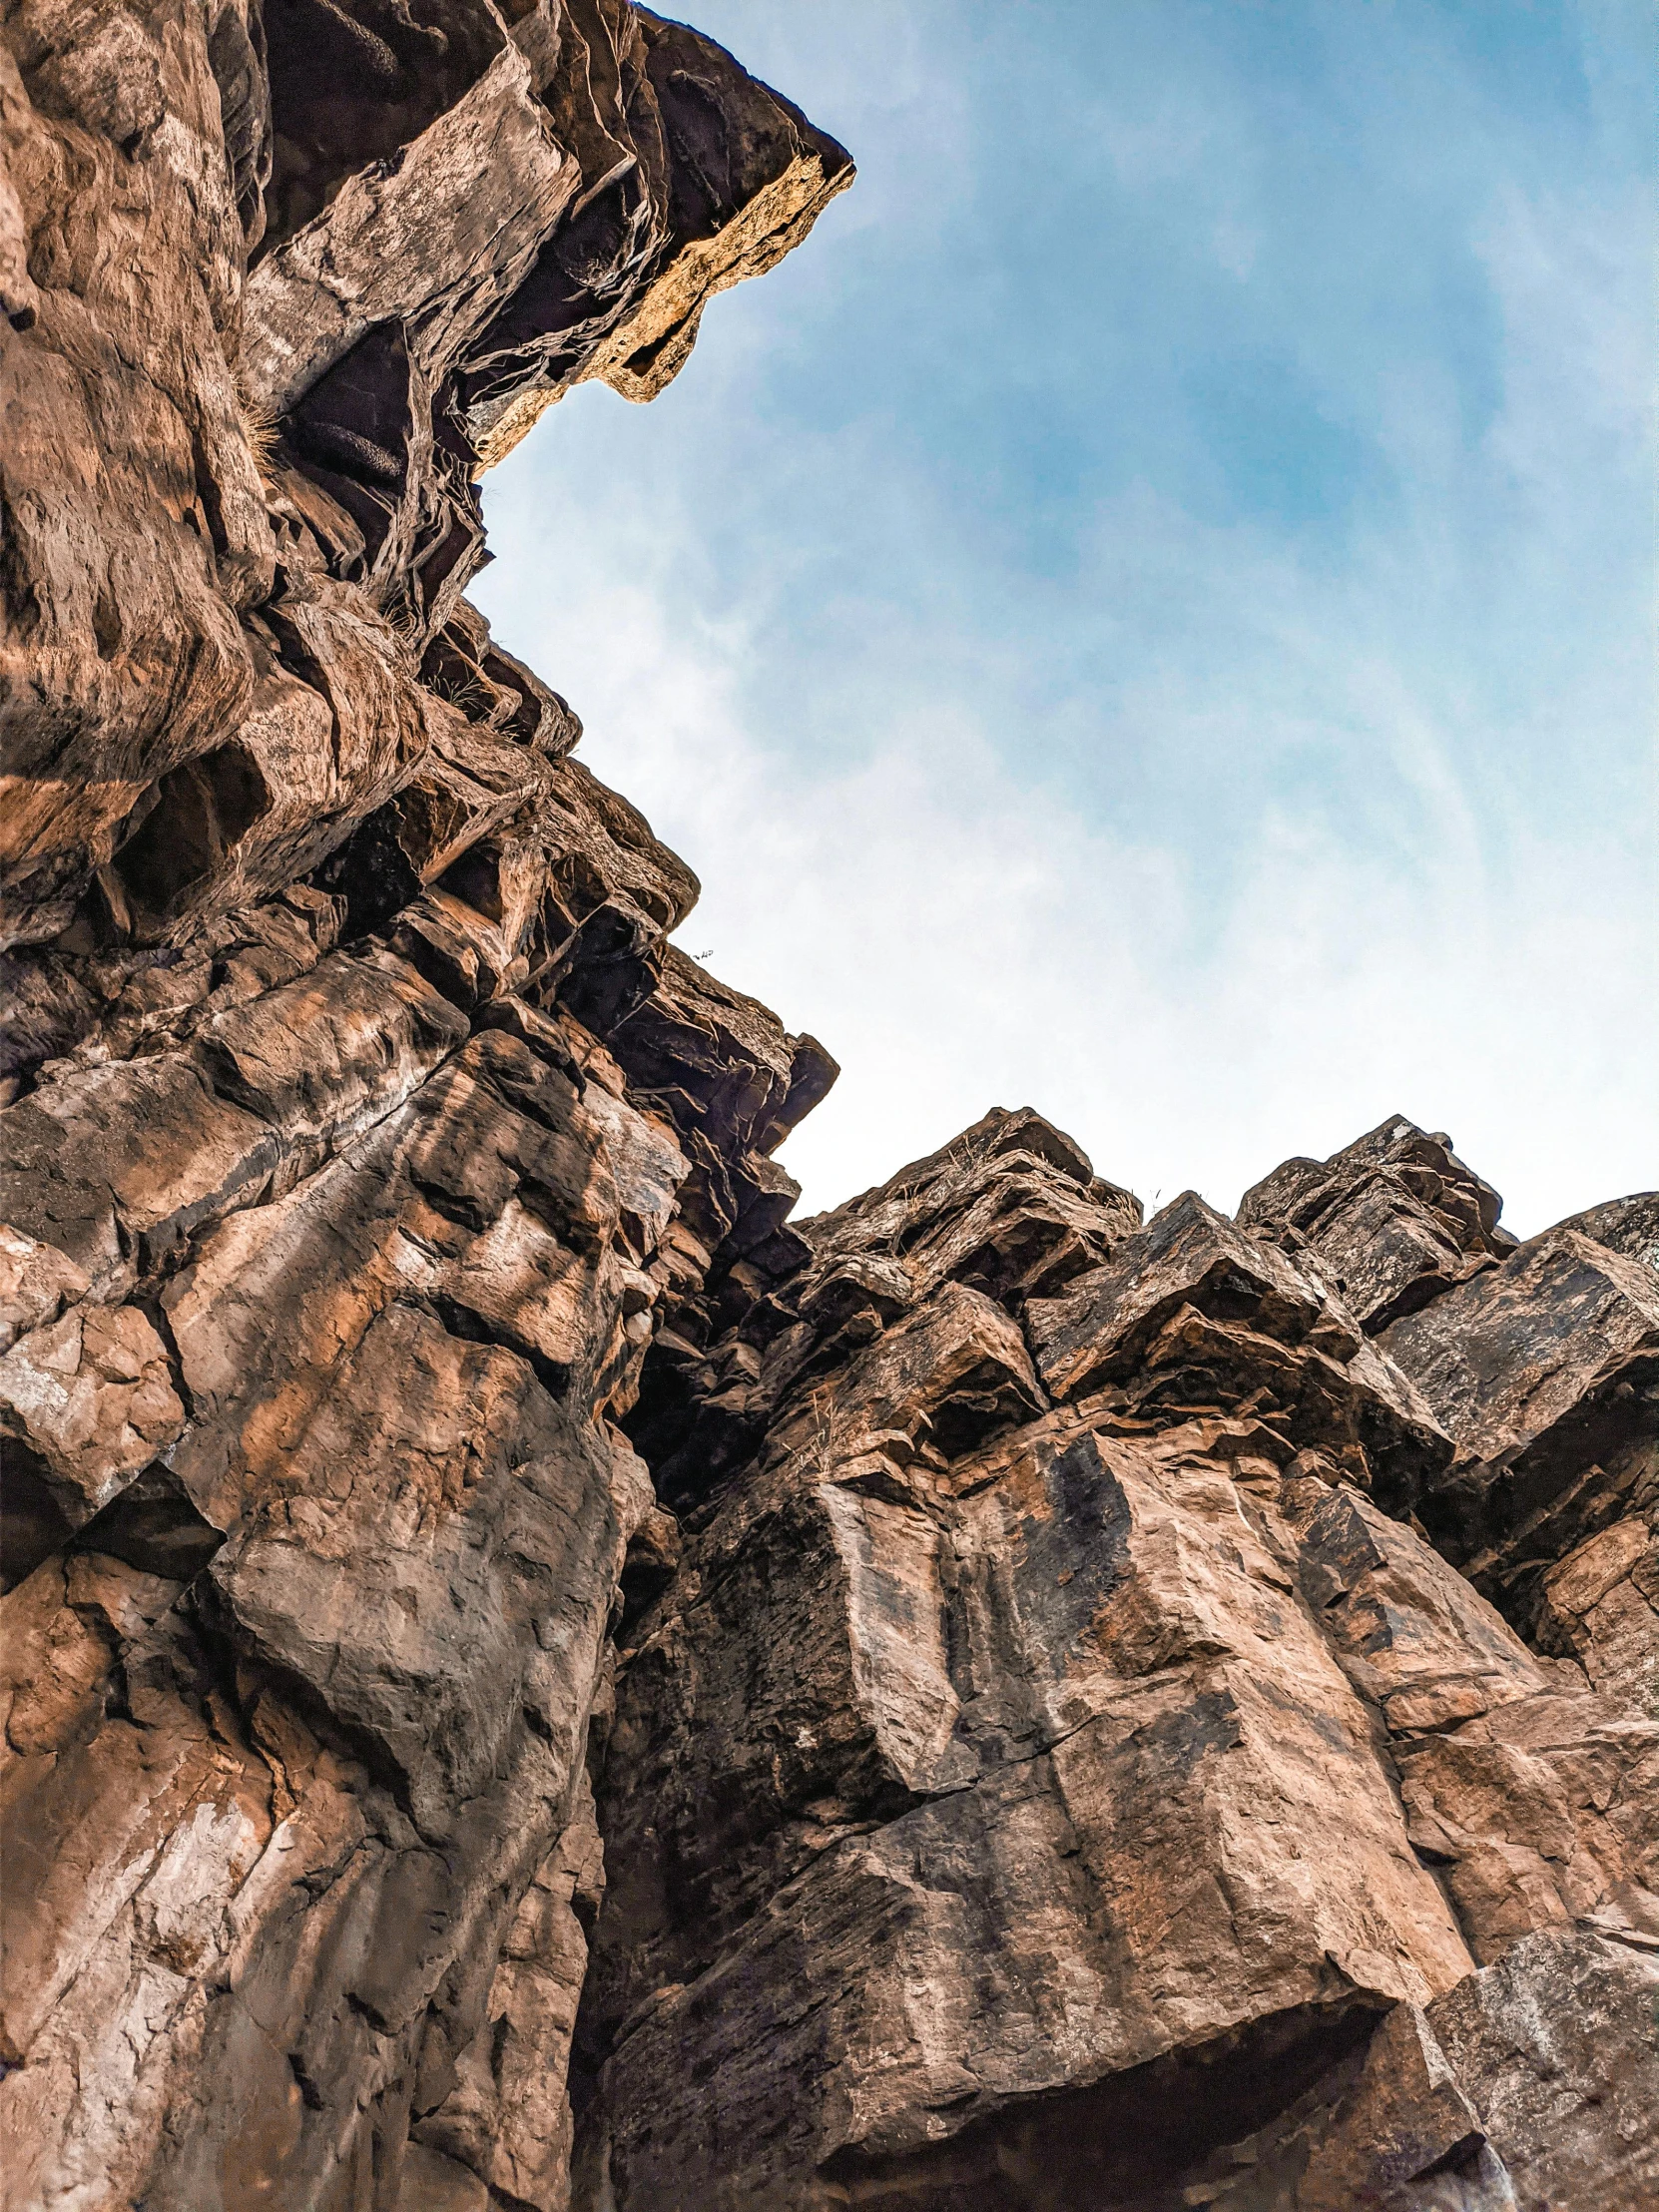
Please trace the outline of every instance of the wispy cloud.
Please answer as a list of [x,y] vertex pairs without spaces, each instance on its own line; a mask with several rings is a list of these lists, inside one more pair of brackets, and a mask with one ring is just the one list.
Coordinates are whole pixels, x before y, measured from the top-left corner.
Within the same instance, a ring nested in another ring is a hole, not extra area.
[[[998,1102],[1037,1104],[1148,1197],[1194,1183],[1223,1203],[1290,1150],[1328,1151],[1394,1109],[1450,1130],[1527,1228],[1644,1179],[1659,1165],[1659,923],[1651,817],[1650,508],[1627,479],[1649,424],[1646,300],[1621,252],[1647,219],[1625,111],[1544,130],[1526,104],[1558,96],[1452,38],[1468,10],[1364,11],[1367,47],[1313,85],[1237,37],[1245,12],[1189,3],[1105,12],[1135,33],[1111,81],[1054,47],[1056,28],[1098,25],[1093,8],[883,7],[893,66],[869,68],[867,8],[775,11],[727,0],[701,19],[855,146],[866,176],[800,257],[716,308],[683,379],[643,414],[587,389],[556,410],[486,492],[497,563],[481,595],[496,621],[579,705],[590,764],[644,806],[707,886],[682,940],[831,1046],[846,1073],[785,1154],[817,1205],[877,1179]],[[1296,261],[1346,250],[1298,207],[1274,134],[1331,124],[1337,84],[1356,163],[1346,267]],[[1480,144],[1424,151],[1437,239],[1404,229],[1380,167],[1423,149],[1450,68]],[[1142,263],[1079,251],[1091,219],[1122,221],[1155,211],[1175,267],[1158,299]],[[1373,456],[1360,470],[1306,430],[1317,415]],[[1588,82],[1619,17],[1582,23]],[[1021,323],[1009,302],[1056,299],[1062,277],[1082,298]],[[1338,473],[1288,494],[1272,475],[1316,464]],[[1322,286],[1347,298],[1351,328],[1316,311]],[[981,236],[998,192],[1025,218]],[[1217,363],[1205,400],[1186,369]]]

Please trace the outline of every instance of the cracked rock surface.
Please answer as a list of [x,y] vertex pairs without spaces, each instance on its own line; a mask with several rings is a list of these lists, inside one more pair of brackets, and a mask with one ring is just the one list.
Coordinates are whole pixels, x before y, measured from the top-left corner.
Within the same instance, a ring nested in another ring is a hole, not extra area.
[[1520,1245],[1448,1139],[1394,1116],[1328,1161],[1289,1160],[1227,1216],[1188,1192],[1152,1219],[1037,1112],[998,1110],[879,1188],[807,1222],[776,1150],[835,1079],[830,1054],[670,944],[699,887],[631,805],[585,770],[569,704],[497,643],[463,594],[484,555],[478,476],[581,378],[648,401],[684,364],[710,298],[789,252],[852,175],[845,152],[705,36],[623,0],[12,0],[0,35],[0,958],[3,1992],[0,2039],[6,2203],[20,2212],[1300,2212],[1645,2208],[1659,2181],[1659,1197],[1619,1197]]

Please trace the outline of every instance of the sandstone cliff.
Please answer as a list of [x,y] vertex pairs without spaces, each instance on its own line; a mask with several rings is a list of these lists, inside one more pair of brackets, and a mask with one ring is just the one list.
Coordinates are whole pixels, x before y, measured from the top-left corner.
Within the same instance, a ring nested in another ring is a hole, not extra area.
[[1036,1113],[998,1111],[873,1193],[801,1224],[776,1148],[834,1080],[830,1054],[668,944],[698,885],[631,807],[581,768],[571,708],[495,642],[463,593],[484,556],[477,477],[581,377],[649,400],[685,361],[712,293],[775,263],[852,176],[846,153],[705,37],[623,0],[11,0],[0,45],[0,535],[6,1173],[0,1216],[6,2203],[65,2212],[672,2212],[862,2205],[909,2212],[1646,2206],[1659,2183],[1659,1199],[1620,1199],[1518,1247],[1449,1142],[1395,1117],[1328,1162],[1288,1161],[1226,1218],[1189,1193],[1151,1220]]

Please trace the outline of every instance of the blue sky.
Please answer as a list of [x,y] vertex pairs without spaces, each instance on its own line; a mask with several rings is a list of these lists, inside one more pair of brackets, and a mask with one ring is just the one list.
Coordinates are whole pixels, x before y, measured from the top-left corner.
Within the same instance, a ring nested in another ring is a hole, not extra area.
[[1652,51],[1647,5],[1406,0],[702,0],[693,19],[852,149],[860,177],[784,266],[714,302],[687,370],[647,409],[582,386],[485,482],[494,565],[473,596],[585,719],[584,759],[644,809],[706,886],[679,941],[837,1054],[842,1082],[784,1150],[812,1209],[863,1188],[996,1105],[1037,1105],[1150,1202],[1192,1185],[1223,1206],[1288,1153],[1329,1151],[1396,1110],[1440,1129],[1503,1191],[1517,1232],[1659,1176],[1659,841],[1655,800]]

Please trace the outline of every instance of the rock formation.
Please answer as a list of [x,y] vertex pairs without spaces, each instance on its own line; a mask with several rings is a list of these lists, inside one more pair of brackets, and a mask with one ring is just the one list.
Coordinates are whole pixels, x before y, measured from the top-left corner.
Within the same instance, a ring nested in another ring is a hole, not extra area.
[[801,1224],[776,1148],[834,1079],[830,1056],[669,944],[698,887],[634,810],[571,758],[580,724],[462,596],[484,555],[476,480],[577,379],[649,400],[684,362],[711,294],[774,264],[852,175],[846,154],[707,38],[623,0],[11,0],[0,50],[0,715],[7,745],[0,1433],[4,1438],[4,2178],[16,2212],[1174,2212],[1637,2208],[1659,2190],[1659,1199],[1620,1199],[1518,1246],[1448,1141],[1394,1118],[1328,1162],[1289,1161],[1226,1217],[1189,1192],[1152,1219],[1036,1113],[998,1111],[879,1189]]

